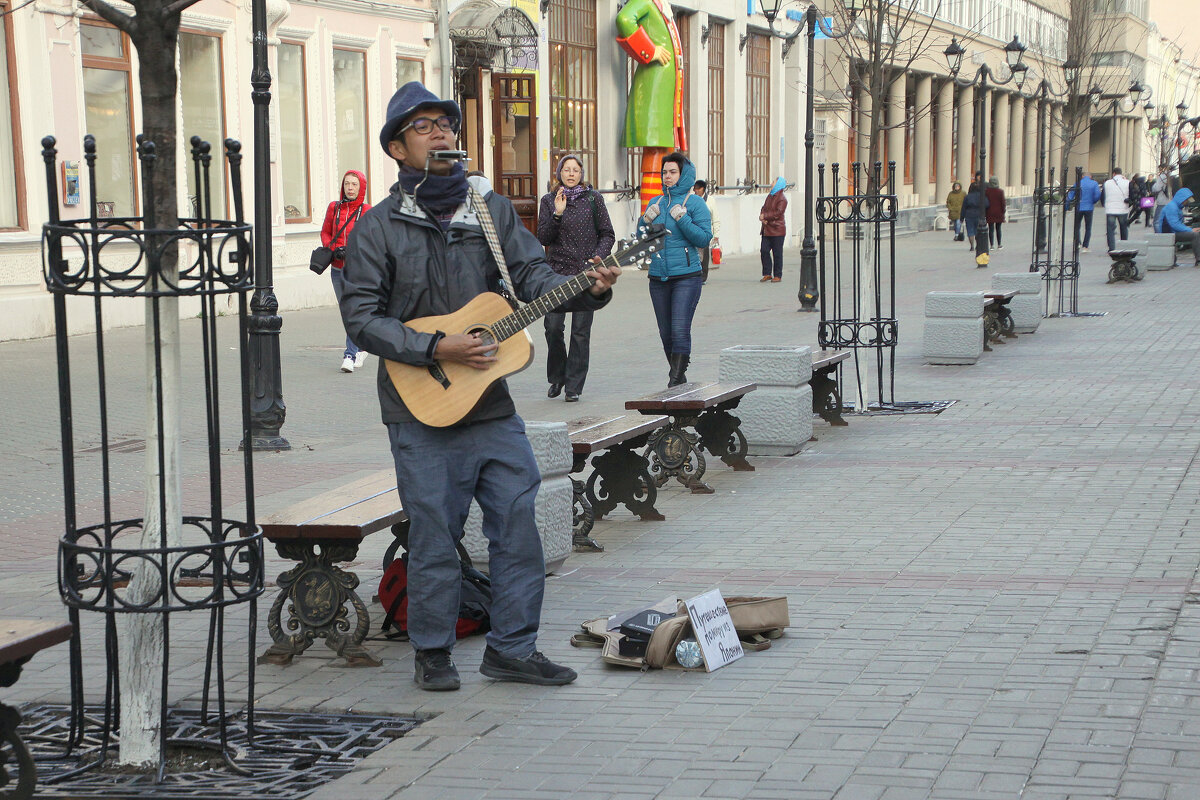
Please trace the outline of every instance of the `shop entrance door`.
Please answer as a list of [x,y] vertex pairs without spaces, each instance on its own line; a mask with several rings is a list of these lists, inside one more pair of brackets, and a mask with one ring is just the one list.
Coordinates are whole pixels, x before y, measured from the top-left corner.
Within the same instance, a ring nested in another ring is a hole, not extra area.
[[536,232],[538,196],[536,181],[537,126],[536,105],[536,76],[531,73],[516,74],[494,73],[492,79],[493,166],[495,179],[495,190],[512,202],[522,221],[530,230]]

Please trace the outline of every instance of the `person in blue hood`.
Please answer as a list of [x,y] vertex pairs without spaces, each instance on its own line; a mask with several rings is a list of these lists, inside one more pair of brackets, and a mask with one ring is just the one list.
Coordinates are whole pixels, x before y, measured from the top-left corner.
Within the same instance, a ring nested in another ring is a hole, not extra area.
[[695,167],[683,154],[676,152],[664,157],[662,165],[662,182],[664,193],[650,202],[639,221],[637,230],[639,234],[652,224],[664,224],[668,234],[661,249],[651,256],[649,271],[649,289],[663,346],[669,365],[668,387],[685,383],[691,350],[691,324],[699,300],[703,278],[698,248],[707,247],[712,238],[710,213],[704,200],[691,193],[696,177]]
[[1181,188],[1176,193],[1171,201],[1164,209],[1159,222],[1159,233],[1174,233],[1176,243],[1187,242],[1192,246],[1196,266],[1200,266],[1200,253],[1197,246],[1198,231],[1189,227],[1184,220],[1183,213],[1183,206],[1193,198],[1193,191],[1187,188]]

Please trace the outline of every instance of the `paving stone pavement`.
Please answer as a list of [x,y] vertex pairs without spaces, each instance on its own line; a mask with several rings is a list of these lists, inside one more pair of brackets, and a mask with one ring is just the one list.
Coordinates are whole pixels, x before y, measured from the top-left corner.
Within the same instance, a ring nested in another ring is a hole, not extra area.
[[[986,289],[992,272],[1026,270],[1030,227],[1007,225],[1009,244],[984,271],[944,232],[902,239],[898,258],[896,400],[957,400],[941,415],[853,416],[845,429],[816,423],[817,440],[792,458],[751,458],[758,470],[740,474],[710,463],[708,497],[668,487],[659,496],[666,522],[642,522],[621,511],[595,527],[605,553],[572,555],[548,583],[540,647],[581,672],[575,685],[553,689],[491,683],[476,672],[483,641],[465,639],[455,651],[465,684],[459,692],[431,695],[415,689],[408,644],[373,644],[386,663],[380,669],[341,669],[319,643],[290,667],[257,669],[257,707],[434,715],[417,730],[361,762],[355,772],[313,793],[315,799],[752,798],[790,800],[1200,798],[1200,542],[1194,521],[1200,493],[1197,316],[1200,269],[1151,272],[1142,283],[1106,285],[1107,257],[1085,254],[1078,306],[1107,316],[1045,319],[1037,333],[997,346],[975,366],[935,367],[921,363],[922,307],[926,291]],[[0,594],[6,615],[65,618],[54,587],[55,543],[63,518],[53,342],[0,343],[0,415],[6,438],[0,461]],[[259,514],[389,463],[370,371],[342,376],[337,315],[331,308],[286,314],[282,345],[291,452],[262,454],[255,461]],[[785,594],[794,624],[774,646],[712,674],[606,668],[593,650],[572,650],[567,639],[581,621],[667,595],[690,596],[718,585],[725,594]],[[666,383],[643,272],[622,277],[614,305],[596,317],[591,378],[578,406],[545,399],[542,358],[511,382],[522,415],[531,420],[557,420],[621,409],[623,400]],[[784,284],[759,284],[756,258],[731,258],[708,280],[697,316],[692,379],[715,379],[719,350],[735,344],[815,343],[816,315],[796,313],[797,252],[789,250]],[[140,331],[124,330],[104,337],[114,362],[110,387],[115,439],[141,437]],[[6,696],[22,703],[67,701],[66,649],[38,655]],[[197,698],[202,670],[202,619],[173,620],[173,691],[180,702]],[[119,507],[139,515],[142,453],[115,455]],[[227,688],[244,691],[247,654],[243,611],[232,614]],[[198,415],[184,427],[190,490],[204,486]],[[82,454],[81,520],[98,514],[94,454]],[[364,545],[355,566],[368,588],[378,577],[384,536]],[[100,697],[98,631],[85,636],[90,693]],[[94,389],[78,380],[79,429],[93,417]],[[240,481],[234,425],[223,461]],[[95,337],[73,338],[81,371]],[[287,567],[271,552],[269,576]]]

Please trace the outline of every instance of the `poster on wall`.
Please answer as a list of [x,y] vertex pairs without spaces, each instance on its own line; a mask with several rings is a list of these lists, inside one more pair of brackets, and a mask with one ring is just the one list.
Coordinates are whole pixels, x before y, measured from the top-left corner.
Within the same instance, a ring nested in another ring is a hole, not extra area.
[[63,192],[63,205],[72,206],[80,204],[79,173],[79,161],[64,160],[61,164]]

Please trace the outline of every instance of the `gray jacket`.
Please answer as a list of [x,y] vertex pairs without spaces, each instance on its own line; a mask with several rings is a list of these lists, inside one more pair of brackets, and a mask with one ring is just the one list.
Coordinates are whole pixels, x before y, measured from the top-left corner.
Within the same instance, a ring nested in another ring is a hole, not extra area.
[[[500,274],[468,198],[445,231],[407,195],[402,195],[398,184],[392,186],[389,197],[363,214],[350,235],[343,274],[344,288],[340,308],[347,334],[361,348],[381,358],[376,378],[384,423],[415,421],[392,386],[382,358],[418,365],[430,365],[438,337],[434,334],[420,333],[402,324],[411,319],[453,313],[482,292],[495,291],[500,287]],[[546,264],[544,251],[535,236],[524,227],[509,200],[490,191],[486,184],[470,179],[483,196],[493,219],[517,296],[527,303],[570,279],[553,272]],[[500,418],[516,412],[505,380],[495,384],[465,422]],[[564,306],[565,310],[599,309],[611,299],[611,291],[598,298],[586,291]]]

